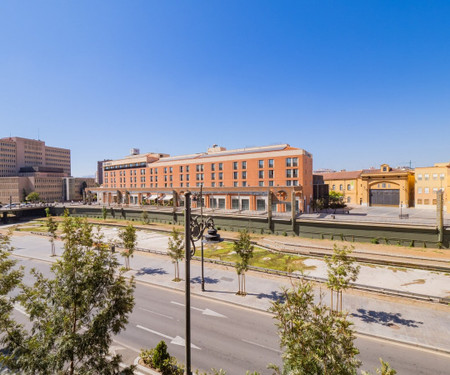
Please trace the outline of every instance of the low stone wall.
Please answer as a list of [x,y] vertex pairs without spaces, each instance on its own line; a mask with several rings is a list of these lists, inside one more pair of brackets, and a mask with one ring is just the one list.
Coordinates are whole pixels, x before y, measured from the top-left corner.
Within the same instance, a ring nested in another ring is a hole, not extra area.
[[[243,229],[248,229],[250,233],[263,234],[271,233],[288,236],[298,236],[310,238],[393,244],[405,246],[437,247],[449,248],[450,236],[450,228],[445,228],[444,233],[444,241],[440,244],[438,240],[438,231],[435,227],[392,224],[357,223],[317,220],[296,220],[294,224],[289,219],[273,219],[269,222],[267,217],[253,217],[241,215],[237,216],[215,214],[213,216],[217,229],[224,231],[237,231]],[[184,225],[184,214],[160,211],[147,211],[149,222],[156,223]],[[107,218],[125,219],[134,221],[143,222],[142,210],[131,208],[108,208]],[[71,216],[77,216],[97,218],[102,218],[102,207],[94,206],[67,206]],[[63,215],[64,207],[52,207],[51,212],[55,215]]]

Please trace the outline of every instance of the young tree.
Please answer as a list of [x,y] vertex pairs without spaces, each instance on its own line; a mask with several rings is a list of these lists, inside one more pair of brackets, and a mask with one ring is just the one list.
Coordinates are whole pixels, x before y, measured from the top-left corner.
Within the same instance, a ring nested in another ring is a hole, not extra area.
[[327,265],[328,280],[326,285],[330,288],[331,308],[334,309],[333,302],[333,295],[336,294],[336,311],[342,311],[342,292],[349,287],[350,283],[356,280],[359,274],[360,266],[356,264],[355,259],[349,256],[354,248],[345,246],[340,247],[334,243],[333,254],[331,257],[325,257],[325,261]]
[[55,240],[57,236],[58,223],[54,221],[51,214],[50,213],[50,209],[47,207],[45,210],[47,219],[46,223],[47,225],[47,229],[50,236],[51,250],[51,256],[56,256],[55,247]]
[[281,369],[274,365],[269,366],[280,375],[288,375],[292,374],[305,375],[323,375],[327,374],[340,375],[356,375],[360,362],[356,357],[359,352],[354,345],[354,332],[351,324],[343,313],[332,313],[331,309],[322,303],[322,298],[318,304],[314,304],[314,295],[311,284],[302,279],[293,290],[283,290],[283,298],[273,303],[270,310],[275,314],[280,340],[280,346],[285,350],[282,354],[283,368]]
[[239,257],[240,261],[236,263],[236,269],[238,276],[238,290],[237,294],[244,296],[246,295],[245,278],[245,273],[248,269],[249,261],[253,256],[254,247],[251,243],[251,239],[249,234],[247,230],[239,231],[239,236],[238,240],[233,243],[233,249]]
[[38,202],[40,199],[39,193],[36,192],[32,192],[26,196],[25,200],[31,202]]
[[104,205],[102,208],[102,214],[103,220],[106,220],[107,216],[107,209]]
[[172,280],[177,282],[181,280],[179,276],[179,261],[183,260],[184,254],[184,237],[182,236],[180,231],[175,228],[174,227],[168,241],[168,255],[170,256],[175,267],[175,278]]
[[[376,372],[377,374],[382,375],[396,375],[397,373],[397,371],[391,368],[391,367],[388,362],[383,361],[380,357],[381,368],[377,369]],[[370,372],[366,372],[364,371],[363,370],[362,375],[371,375]]]
[[[14,291],[15,288],[19,286],[23,276],[23,272],[22,268],[15,268],[17,261],[10,258],[11,253],[13,249],[10,243],[10,239],[12,231],[5,235],[0,234],[0,347],[8,349],[7,340],[8,335],[15,336],[15,332],[18,327],[14,320],[11,316],[17,297],[13,297],[10,293]],[[0,364],[4,357],[0,351]]]
[[123,228],[119,233],[119,237],[122,241],[122,245],[125,250],[122,255],[125,257],[126,269],[129,270],[130,268],[130,257],[132,257],[136,246],[137,237],[136,232],[136,228],[131,224]]
[[143,224],[148,224],[149,222],[149,216],[147,211],[145,210],[143,210],[141,215],[142,217]]
[[342,193],[334,191],[330,191],[329,194],[329,206],[332,208],[341,208],[346,206],[344,202],[344,196]]
[[31,330],[23,329],[15,335],[7,335],[7,341],[10,354],[5,365],[21,374],[65,374],[69,375],[80,374],[133,374],[133,367],[120,369],[121,355],[112,356],[109,351],[113,336],[125,328],[134,305],[133,289],[134,281],[125,279],[116,257],[103,245],[98,251],[92,248],[92,227],[87,221],[76,218],[66,217],[63,224],[64,242],[63,258],[51,267],[53,275],[51,279],[45,278],[41,272],[33,270],[35,281],[32,286],[24,286],[19,300],[29,316]]

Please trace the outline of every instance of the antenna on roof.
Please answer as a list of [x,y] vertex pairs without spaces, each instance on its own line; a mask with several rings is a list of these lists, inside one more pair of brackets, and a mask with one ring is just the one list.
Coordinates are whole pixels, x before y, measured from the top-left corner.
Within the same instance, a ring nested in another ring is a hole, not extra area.
[[40,140],[39,127],[38,129],[38,140]]

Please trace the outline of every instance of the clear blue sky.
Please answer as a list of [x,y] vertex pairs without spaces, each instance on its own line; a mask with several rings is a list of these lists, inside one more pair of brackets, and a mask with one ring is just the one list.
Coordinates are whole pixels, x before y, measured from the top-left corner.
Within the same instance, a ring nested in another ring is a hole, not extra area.
[[395,166],[412,161],[413,166],[424,166],[450,160],[450,1],[369,1],[248,1],[149,1],[79,1],[24,1],[2,0],[0,7],[0,136],[39,137],[49,145],[71,148],[73,176],[94,174],[97,159],[125,157],[133,146],[144,152],[162,152],[174,155],[204,151],[214,143],[230,148],[285,143],[305,149],[314,154],[314,168],[357,169],[388,163]]

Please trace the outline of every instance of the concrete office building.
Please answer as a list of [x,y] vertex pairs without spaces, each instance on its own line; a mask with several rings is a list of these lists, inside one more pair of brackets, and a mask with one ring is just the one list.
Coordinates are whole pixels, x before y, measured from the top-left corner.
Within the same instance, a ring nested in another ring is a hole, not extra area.
[[201,185],[205,196],[205,206],[211,208],[259,211],[267,210],[269,193],[273,211],[290,212],[293,204],[298,212],[308,211],[313,192],[312,179],[312,155],[304,150],[285,144],[270,146],[246,148],[230,150],[214,145],[205,152],[188,155],[173,156],[157,153],[133,154],[122,159],[105,162],[103,166],[104,174],[104,183],[100,189],[92,189],[97,195],[99,201],[105,204],[118,203],[143,204],[151,202],[170,203],[177,206],[182,204],[182,196],[187,190],[198,191]]
[[62,200],[63,194],[63,183],[62,178],[70,176],[71,168],[71,158],[69,149],[46,146],[44,141],[16,137],[0,138],[0,203],[7,203],[12,202],[17,203],[24,200],[27,195],[32,192],[37,192],[42,200],[49,202]]

